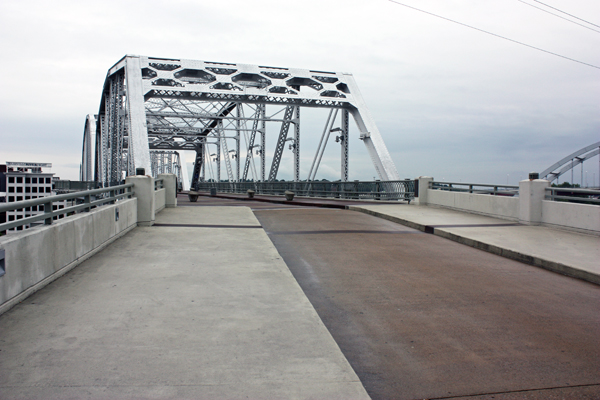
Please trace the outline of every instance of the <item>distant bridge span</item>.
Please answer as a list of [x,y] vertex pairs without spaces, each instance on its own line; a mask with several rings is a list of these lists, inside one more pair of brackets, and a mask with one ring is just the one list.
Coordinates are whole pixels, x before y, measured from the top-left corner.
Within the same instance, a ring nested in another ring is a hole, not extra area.
[[[252,178],[256,181],[275,181],[286,145],[292,150],[294,161],[293,180],[300,181],[300,107],[327,108],[329,113],[308,177],[314,180],[331,133],[341,147],[341,181],[348,181],[348,115],[352,114],[379,177],[383,180],[399,180],[399,175],[383,140],[351,74],[298,69],[127,55],[108,70],[100,106],[93,130],[93,116],[86,119],[82,160],[82,180],[95,180],[105,186],[121,181],[125,175],[134,174],[137,167],[151,171],[151,150],[191,150],[196,152],[192,182],[193,186],[210,174],[219,182],[223,163],[229,181],[241,181]],[[275,145],[267,146],[266,125],[280,124]],[[267,176],[265,161],[269,155],[271,166]],[[266,150],[270,147],[275,149],[271,157]],[[255,155],[260,157],[258,169]]]
[[540,178],[545,179],[551,182],[557,179],[562,175],[572,169],[576,166],[591,158],[600,154],[600,142],[596,142],[577,151],[565,157],[540,173]]

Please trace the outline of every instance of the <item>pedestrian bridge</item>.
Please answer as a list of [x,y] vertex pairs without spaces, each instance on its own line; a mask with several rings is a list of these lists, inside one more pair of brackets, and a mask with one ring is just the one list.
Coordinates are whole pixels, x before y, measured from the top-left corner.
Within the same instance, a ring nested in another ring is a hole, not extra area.
[[[93,208],[93,200],[78,206],[90,210],[0,238],[5,273],[0,279],[3,313],[0,317],[0,393],[2,398],[357,398],[390,398],[390,390],[407,398],[521,392],[543,399],[550,392],[592,398],[600,392],[597,374],[600,350],[596,341],[598,288],[593,282],[598,276],[598,235],[571,232],[487,215],[456,211],[472,197],[498,201],[501,196],[436,189],[434,183],[419,180],[418,205],[393,202],[297,198],[290,202],[262,194],[253,200],[232,193],[201,197],[195,204],[175,192],[175,176],[163,175],[158,186],[152,177],[130,176],[118,200]],[[542,267],[538,268],[467,248],[453,241]],[[430,207],[445,196],[453,196],[453,208]],[[380,268],[392,259],[398,264],[387,279]],[[519,190],[535,190],[536,181],[526,181]],[[408,283],[409,287],[383,288],[390,283]],[[394,326],[368,330],[385,322]],[[346,297],[359,300],[344,307]],[[337,209],[318,208],[335,202]],[[332,263],[343,259],[339,272]],[[431,269],[441,259],[445,267]],[[449,267],[450,260],[459,260],[459,265]],[[583,210],[598,206],[581,204]],[[573,279],[546,269],[580,278]]]

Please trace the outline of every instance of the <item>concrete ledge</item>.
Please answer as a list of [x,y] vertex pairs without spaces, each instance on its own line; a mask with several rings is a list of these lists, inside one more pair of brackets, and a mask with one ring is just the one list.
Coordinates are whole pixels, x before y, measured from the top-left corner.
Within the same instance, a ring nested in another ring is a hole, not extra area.
[[507,258],[562,274],[568,276],[600,285],[600,276],[584,270],[579,269],[557,262],[530,255],[517,251],[508,249],[495,245],[479,241],[451,233],[439,228],[437,229],[433,228],[433,234],[469,246]]
[[[442,208],[423,206],[404,206],[401,211],[384,210],[384,206],[375,207],[365,206],[349,206],[348,209],[379,217],[423,232],[432,234],[507,258],[596,284],[600,284],[600,273],[593,260],[599,248],[597,239],[593,236],[554,230],[546,227],[534,227],[517,224],[505,224],[504,220],[487,217],[478,217],[471,213],[463,213]],[[562,248],[577,246],[580,241],[582,248],[574,248],[570,251],[571,259],[568,255],[560,254],[563,250],[557,249],[562,243]],[[517,243],[519,237],[528,243]],[[566,264],[573,259],[572,265]],[[381,211],[373,209],[381,207]],[[411,209],[406,207],[417,207]]]
[[159,174],[157,178],[163,180],[163,186],[166,191],[165,194],[165,208],[175,208],[177,205],[177,177],[173,174]]
[[428,189],[427,199],[427,205],[434,205],[455,210],[504,219],[518,221],[519,219],[519,198],[513,197],[495,196],[487,194],[476,194]]
[[0,241],[0,248],[5,250],[6,272],[0,279],[0,311],[4,312],[18,302],[64,274],[84,260],[137,225],[137,199],[129,199],[94,209],[89,212],[81,213],[55,221],[52,225],[40,226],[2,237]]
[[155,213],[157,213],[161,211],[165,208],[166,204],[166,197],[165,199],[166,194],[166,190],[167,189],[164,188],[154,191],[155,203]]
[[544,200],[542,203],[542,214],[541,225],[554,226],[564,229],[569,229],[580,232],[600,236],[600,206],[594,205]]
[[14,306],[33,294],[67,273],[88,259],[104,249],[106,247],[132,230],[137,226],[133,225],[109,239],[96,248],[84,255],[78,258],[61,269],[34,285],[0,305],[0,315],[11,309]]
[[347,209],[360,212],[371,215],[394,222],[415,229],[428,233],[426,229],[427,226],[411,221],[394,216],[384,213],[379,212],[372,210],[356,206],[348,206]]

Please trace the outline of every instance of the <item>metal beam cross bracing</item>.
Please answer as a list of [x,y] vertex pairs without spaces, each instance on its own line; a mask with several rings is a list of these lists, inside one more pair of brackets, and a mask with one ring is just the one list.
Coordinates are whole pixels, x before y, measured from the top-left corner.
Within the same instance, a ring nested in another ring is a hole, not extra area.
[[[380,134],[351,74],[300,69],[126,55],[108,70],[95,123],[95,137],[85,128],[82,158],[82,176],[92,176],[104,186],[117,183],[140,167],[152,171],[150,151],[194,151],[196,155],[191,182],[192,186],[207,176],[209,164],[214,162],[213,179],[219,181],[221,162],[225,162],[228,181],[265,180],[265,164],[267,159],[271,159],[268,181],[276,181],[286,142],[293,151],[293,180],[300,181],[300,106],[342,111],[341,134],[336,136],[342,145],[341,181],[348,181],[348,115],[352,114],[377,173],[382,180],[397,180],[399,175]],[[280,124],[274,155],[267,154],[266,124]],[[267,106],[281,109],[268,117],[266,112]],[[294,124],[293,137],[288,138],[290,124]],[[258,172],[254,156],[261,157]],[[235,160],[235,171],[231,165],[231,160]],[[211,151],[216,145],[216,154]]]

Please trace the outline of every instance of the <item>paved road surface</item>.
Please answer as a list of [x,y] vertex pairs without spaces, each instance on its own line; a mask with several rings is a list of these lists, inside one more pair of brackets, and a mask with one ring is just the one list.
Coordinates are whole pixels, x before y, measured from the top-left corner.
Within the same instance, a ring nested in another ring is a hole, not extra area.
[[371,216],[351,211],[309,208],[297,208],[242,202],[254,208],[259,220],[358,375],[373,399],[467,398],[472,399],[600,399],[600,288],[594,285],[500,257]]
[[223,399],[312,399],[367,400],[368,396],[362,384],[251,211],[240,207],[179,207],[163,209],[157,216],[153,227],[138,227],[1,316],[0,321],[0,399],[54,400]]

